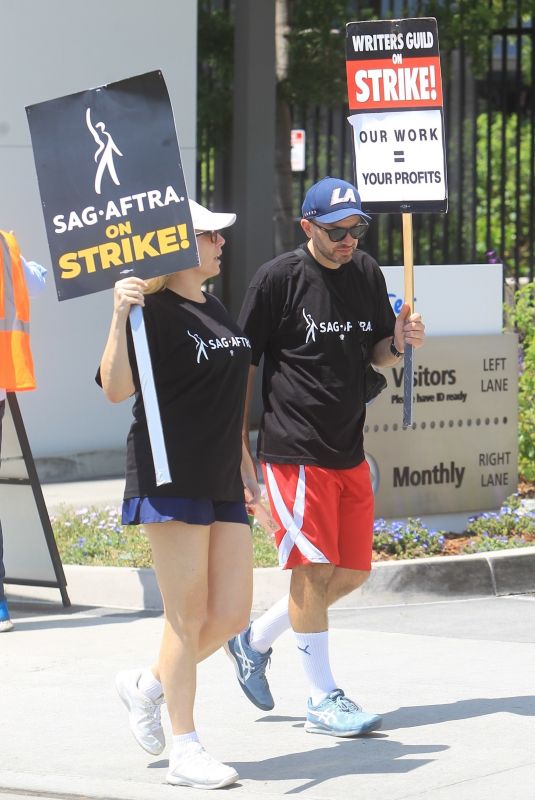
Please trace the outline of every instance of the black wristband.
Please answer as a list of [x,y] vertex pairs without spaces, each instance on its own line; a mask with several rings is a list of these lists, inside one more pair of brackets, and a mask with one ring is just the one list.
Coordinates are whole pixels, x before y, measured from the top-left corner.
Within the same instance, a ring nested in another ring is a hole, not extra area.
[[395,343],[394,337],[392,337],[390,344],[390,351],[394,357],[399,358],[403,356],[403,353],[397,350]]

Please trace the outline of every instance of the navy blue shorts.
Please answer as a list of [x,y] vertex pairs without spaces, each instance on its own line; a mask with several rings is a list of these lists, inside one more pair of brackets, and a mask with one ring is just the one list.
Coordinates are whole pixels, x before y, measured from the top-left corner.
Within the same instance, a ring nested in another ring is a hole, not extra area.
[[122,525],[133,525],[157,523],[175,520],[189,524],[202,525],[210,525],[215,522],[224,522],[250,524],[244,502],[214,501],[203,498],[199,499],[162,497],[136,497],[123,500],[122,509]]

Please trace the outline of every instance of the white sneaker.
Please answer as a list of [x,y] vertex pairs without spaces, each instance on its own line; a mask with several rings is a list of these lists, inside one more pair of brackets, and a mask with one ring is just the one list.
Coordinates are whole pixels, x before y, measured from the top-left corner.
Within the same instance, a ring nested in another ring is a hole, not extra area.
[[165,737],[161,722],[161,706],[164,701],[164,695],[154,702],[138,689],[138,682],[141,675],[141,670],[120,671],[116,677],[115,685],[121,699],[129,712],[129,723],[131,732],[138,743],[143,749],[153,755],[160,755],[165,747]]
[[190,741],[182,748],[176,756],[172,750],[170,757],[170,769],[166,777],[167,782],[174,785],[186,786],[203,789],[216,789],[230,785],[239,779],[238,773],[231,767],[219,762],[210,756],[198,741]]
[[0,633],[12,631],[14,629],[14,625],[10,618],[6,619],[0,620]]

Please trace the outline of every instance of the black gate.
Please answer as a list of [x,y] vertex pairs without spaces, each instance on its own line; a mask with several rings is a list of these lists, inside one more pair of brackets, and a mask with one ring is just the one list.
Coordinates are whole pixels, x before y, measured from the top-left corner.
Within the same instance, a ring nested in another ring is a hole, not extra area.
[[[480,263],[495,260],[504,261],[506,275],[518,285],[521,276],[533,281],[535,256],[535,101],[533,93],[535,71],[533,18],[525,18],[519,1],[509,26],[483,36],[484,61],[475,72],[473,60],[461,42],[458,48],[442,49],[449,194],[448,214],[417,214],[413,216],[415,263]],[[206,55],[199,64],[200,109],[198,136],[198,197],[208,205],[225,197],[214,197],[214,187],[226,185],[226,167],[230,153],[232,60],[231,52],[215,66]],[[292,107],[292,126],[306,130],[306,171],[293,173],[293,214],[298,219],[301,200],[308,186],[329,173],[353,181],[352,144],[346,105],[335,106]],[[382,215],[377,218],[365,245],[381,264],[402,264],[401,215]],[[232,50],[232,3],[224,0],[202,0],[200,4],[200,38],[206,29],[218,36],[218,46]],[[426,16],[426,2],[380,2],[378,18]],[[359,19],[357,2],[349,2],[346,20]],[[208,43],[199,40],[200,55],[207,51]],[[344,48],[344,29],[339,30],[340,48]],[[226,78],[223,64],[227,63],[229,72]],[[202,26],[203,15],[211,24]]]

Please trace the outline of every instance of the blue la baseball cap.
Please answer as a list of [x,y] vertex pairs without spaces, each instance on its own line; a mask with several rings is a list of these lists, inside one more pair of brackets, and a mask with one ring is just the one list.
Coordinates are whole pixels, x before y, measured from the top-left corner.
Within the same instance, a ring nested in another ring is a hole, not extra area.
[[360,196],[355,186],[343,180],[328,176],[312,186],[305,195],[302,207],[302,218],[307,219],[314,219],[326,223],[333,223],[354,215],[358,215],[369,221],[371,217],[362,211]]

